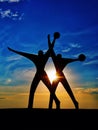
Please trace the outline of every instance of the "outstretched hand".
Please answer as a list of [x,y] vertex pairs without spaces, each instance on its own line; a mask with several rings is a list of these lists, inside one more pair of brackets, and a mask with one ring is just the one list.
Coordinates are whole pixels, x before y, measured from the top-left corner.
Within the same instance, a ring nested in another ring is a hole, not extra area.
[[47,38],[48,36],[48,45],[51,50],[53,48],[53,44],[52,46],[50,39],[50,34],[48,34]]
[[79,61],[84,61],[86,58],[87,57],[83,54],[80,54],[78,57]]

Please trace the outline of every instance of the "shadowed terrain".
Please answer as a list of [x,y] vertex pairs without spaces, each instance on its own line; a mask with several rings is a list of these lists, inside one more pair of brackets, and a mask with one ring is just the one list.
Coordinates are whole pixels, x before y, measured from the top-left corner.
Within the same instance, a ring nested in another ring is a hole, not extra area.
[[2,128],[18,128],[16,129],[23,128],[46,128],[44,129],[53,128],[75,128],[80,129],[80,128],[84,129],[84,127],[90,128],[94,128],[93,129],[97,127],[97,123],[98,111],[97,109],[78,109],[80,110],[72,109],[62,109],[56,110],[58,109],[54,109],[48,110],[50,109],[46,109],[32,108],[34,109],[21,108],[17,109],[18,108],[14,109],[0,109],[0,123]]

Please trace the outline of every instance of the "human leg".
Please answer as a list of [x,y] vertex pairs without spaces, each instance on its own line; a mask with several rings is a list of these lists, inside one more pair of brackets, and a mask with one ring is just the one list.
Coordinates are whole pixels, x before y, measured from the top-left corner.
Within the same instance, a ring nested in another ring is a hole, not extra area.
[[69,84],[65,78],[64,77],[61,81],[61,82],[69,95],[73,102],[76,109],[79,109],[78,103],[77,100],[76,100],[74,95],[71,89]]
[[[54,99],[56,104],[56,107],[58,109],[60,108],[60,102],[56,95],[55,95],[55,89],[54,90],[49,80],[48,76],[46,74],[44,75],[45,78],[42,78],[43,83],[45,84],[49,91],[50,91],[50,101],[49,101],[49,109],[51,109],[52,108],[52,103],[53,101],[52,101]],[[45,79],[46,78],[46,79]]]
[[34,97],[35,91],[39,82],[39,79],[37,75],[36,74],[33,80],[31,85],[29,97],[28,108],[32,108],[34,100]]
[[[55,93],[58,83],[58,81],[53,81],[52,86],[52,93]],[[51,109],[53,104],[53,97],[51,93],[50,92],[49,104],[49,109]]]

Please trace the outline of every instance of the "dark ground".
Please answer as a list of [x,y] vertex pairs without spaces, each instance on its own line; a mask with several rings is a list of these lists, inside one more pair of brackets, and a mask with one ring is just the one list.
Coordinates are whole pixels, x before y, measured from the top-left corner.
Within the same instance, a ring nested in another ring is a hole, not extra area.
[[71,130],[73,129],[84,130],[87,128],[87,130],[91,129],[94,130],[98,128],[98,109],[78,109],[80,110],[72,109],[59,109],[61,110],[53,109],[52,110],[46,109],[30,109],[30,110],[26,108],[22,108],[18,109],[17,108],[15,109],[0,109],[0,126],[2,129],[2,130],[6,129],[10,130],[11,129],[20,130],[20,127],[23,130],[25,127],[28,130],[29,128],[33,130],[37,129],[38,130],[45,128],[45,130],[47,130],[49,128],[55,128],[54,130],[57,128],[57,129],[62,130],[66,130],[67,128],[71,128]]

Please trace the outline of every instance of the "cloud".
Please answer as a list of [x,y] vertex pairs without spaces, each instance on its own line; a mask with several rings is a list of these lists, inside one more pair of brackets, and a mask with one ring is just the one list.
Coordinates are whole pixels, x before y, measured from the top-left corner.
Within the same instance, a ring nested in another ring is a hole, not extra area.
[[[73,53],[73,55],[76,55],[76,54],[74,54],[74,52],[76,52],[77,51],[80,54],[80,52],[78,50],[82,49],[82,45],[79,44],[79,43],[74,43],[74,42],[73,43],[68,43],[68,47],[64,48],[64,46],[63,46],[62,53],[68,53],[68,52],[70,53],[70,52]],[[78,54],[77,55],[78,55]]]
[[10,62],[11,61],[16,61],[22,59],[22,57],[17,55],[13,55],[8,57],[7,56],[6,61]]
[[85,62],[84,65],[89,65],[94,64],[98,64],[98,60],[90,60],[92,61]]
[[94,94],[98,94],[98,88],[75,88],[73,89],[79,93]]
[[11,77],[10,79],[9,77],[6,81],[6,84],[10,84],[12,81]]
[[15,85],[16,86],[18,84],[26,84],[30,83],[33,78],[35,72],[35,68],[33,71],[32,68],[33,70],[33,65],[28,62],[30,61],[24,61],[23,57],[19,56],[12,55],[12,56],[5,57],[3,63],[4,64],[0,64],[0,70],[2,70],[0,74],[0,81],[1,85],[6,86],[10,85],[11,86]]
[[98,94],[98,88],[89,88],[84,91],[91,94]]
[[20,2],[22,0],[0,0],[0,2],[6,2],[10,3],[15,2]]
[[24,69],[21,68],[19,69],[14,70],[13,74],[15,78],[15,79],[20,80],[30,81],[34,78],[31,77],[34,77],[35,71],[32,69],[27,69],[29,68],[26,69],[22,68]]
[[24,13],[21,13],[21,14],[17,11],[14,12],[10,9],[8,9],[4,10],[0,9],[0,15],[2,19],[5,18],[11,18],[13,20],[22,20]]
[[[0,3],[4,3],[0,5],[2,5],[0,8],[0,17],[1,19],[8,18],[12,20],[22,20],[24,15],[23,11],[22,13],[21,10],[21,6],[20,9],[18,7],[20,6],[18,6],[20,2],[24,1],[22,0],[0,0]],[[15,5],[15,9],[14,7]]]
[[21,68],[16,68],[12,70],[14,71],[10,70],[7,70],[9,71],[5,73],[8,73],[5,75],[9,76],[9,78],[7,77],[6,76],[3,80],[2,78],[3,86],[5,85],[6,86],[10,85],[11,86],[23,85],[27,85],[31,83],[33,78],[35,74],[35,70],[29,68],[28,70],[28,68],[20,67]]
[[91,94],[98,94],[98,92],[91,92]]
[[76,32],[67,32],[62,34],[62,36],[76,36],[89,34],[96,33],[97,28],[98,30],[98,25],[96,26],[90,27]]
[[63,52],[68,52],[72,49],[71,48],[67,48],[63,50],[61,51]]
[[85,65],[89,65],[98,64],[98,54],[93,54],[95,55],[89,55],[88,57],[88,61],[83,64]]
[[69,45],[73,48],[80,48],[82,46],[78,44],[80,43],[70,43]]

